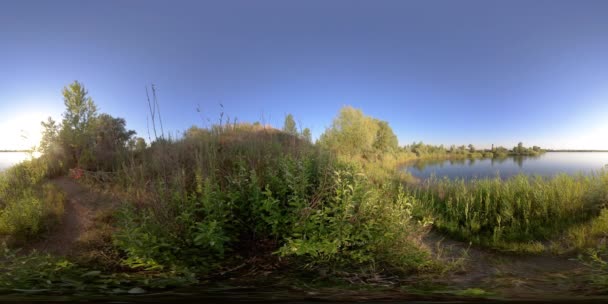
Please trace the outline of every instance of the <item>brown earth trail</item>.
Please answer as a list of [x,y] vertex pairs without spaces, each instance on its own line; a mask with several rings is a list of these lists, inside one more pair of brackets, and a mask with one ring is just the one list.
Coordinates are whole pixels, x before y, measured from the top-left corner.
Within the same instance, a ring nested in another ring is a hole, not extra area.
[[448,239],[435,232],[429,231],[421,240],[423,245],[436,257],[447,262],[458,261],[462,266],[440,280],[452,287],[462,290],[473,288],[491,292],[493,294],[512,299],[560,299],[564,297],[570,298],[582,295],[588,291],[587,284],[590,268],[572,256],[561,256],[545,253],[536,255],[532,254],[511,254],[474,246],[467,243]]
[[75,250],[79,242],[84,234],[93,227],[95,216],[100,211],[115,207],[116,203],[106,195],[93,191],[73,180],[67,177],[62,177],[50,181],[65,193],[66,198],[64,208],[64,213],[59,226],[43,239],[32,243],[28,245],[24,248],[26,252],[34,250],[59,255],[73,255],[78,253]]

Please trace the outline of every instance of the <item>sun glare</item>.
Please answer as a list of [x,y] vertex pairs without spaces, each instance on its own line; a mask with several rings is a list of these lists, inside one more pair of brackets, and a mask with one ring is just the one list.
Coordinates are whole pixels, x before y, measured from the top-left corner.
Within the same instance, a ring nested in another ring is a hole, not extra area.
[[47,115],[40,113],[20,113],[4,121],[0,122],[0,130],[3,130],[0,134],[0,150],[19,150],[30,149],[35,146],[38,146],[41,138],[41,130],[42,132],[41,121],[46,119]]
[[573,146],[578,147],[582,149],[608,149],[608,125],[603,124],[584,132],[574,139]]

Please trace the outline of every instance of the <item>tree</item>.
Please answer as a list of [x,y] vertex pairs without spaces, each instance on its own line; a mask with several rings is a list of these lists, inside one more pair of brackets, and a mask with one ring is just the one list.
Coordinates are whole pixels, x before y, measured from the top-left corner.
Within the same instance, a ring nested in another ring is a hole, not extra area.
[[146,149],[147,145],[144,138],[140,137],[137,137],[135,140],[135,150],[138,151],[142,151]]
[[66,156],[61,144],[60,137],[61,125],[50,117],[48,117],[47,121],[42,121],[41,125],[43,129],[41,140],[38,149],[38,151],[42,153],[41,159],[46,163],[48,171],[49,177],[55,176],[61,174],[64,168],[63,164],[64,164]]
[[126,121],[122,118],[115,118],[108,114],[105,113],[98,116],[95,120],[94,134],[95,136],[95,144],[96,150],[102,149],[108,151],[117,151],[126,147],[125,144],[136,133],[135,131],[126,129]]
[[305,128],[302,132],[302,135],[301,135],[304,140],[310,143],[312,143],[312,137],[311,132],[309,128]]
[[473,153],[476,151],[476,150],[473,144],[469,144],[468,147],[470,152]]
[[524,152],[523,143],[521,142],[519,142],[517,146],[517,153],[522,154]]
[[97,107],[82,84],[75,80],[73,83],[65,87],[62,92],[66,109],[63,115],[62,128],[60,132],[60,137],[63,147],[69,154],[73,163],[78,166],[83,156],[91,154],[89,149],[93,143],[91,134],[92,130],[92,122],[97,114]]
[[389,125],[386,121],[375,120],[378,127],[375,140],[374,139],[373,147],[380,152],[390,152],[395,151],[398,147],[398,141],[397,137],[393,132]]
[[361,155],[367,152],[373,151],[373,144],[376,138],[378,130],[378,124],[371,118],[364,115],[362,111],[349,106],[346,106],[341,109],[337,117],[333,120],[332,124],[320,137],[319,141],[322,146],[336,152],[350,156]]
[[294,119],[292,114],[288,114],[285,118],[283,129],[284,132],[294,135],[297,135],[298,133],[296,126],[296,123]]
[[94,141],[91,151],[93,152],[95,163],[95,169],[103,169],[110,170],[114,164],[116,164],[120,156],[124,155],[127,149],[127,143],[136,132],[132,130],[126,130],[126,121],[122,118],[115,118],[108,114],[103,113],[95,118],[92,123],[93,129],[92,134]]
[[54,120],[50,117],[48,117],[47,121],[42,121],[41,125],[43,129],[41,141],[38,148],[39,152],[45,154],[49,154],[58,148],[58,139],[61,126]]

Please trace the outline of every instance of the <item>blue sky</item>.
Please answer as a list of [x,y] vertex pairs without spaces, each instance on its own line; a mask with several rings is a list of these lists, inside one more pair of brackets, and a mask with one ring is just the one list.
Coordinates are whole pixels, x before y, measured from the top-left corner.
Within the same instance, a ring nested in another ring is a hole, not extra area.
[[[102,112],[126,118],[130,128],[147,138],[145,85],[156,83],[165,128],[175,133],[195,124],[201,126],[219,117],[221,102],[227,114],[241,121],[263,121],[281,127],[285,114],[292,113],[303,127],[311,128],[314,138],[321,134],[342,106],[351,105],[374,117],[389,121],[402,144],[420,141],[436,144],[515,145],[518,141],[554,148],[585,148],[608,149],[608,1],[260,1],[4,1],[0,2],[0,118],[0,149],[31,144],[21,136],[36,138],[39,120],[50,114],[59,120],[63,106],[61,88],[74,80],[83,81]],[[198,104],[202,110],[202,118],[196,111]]]

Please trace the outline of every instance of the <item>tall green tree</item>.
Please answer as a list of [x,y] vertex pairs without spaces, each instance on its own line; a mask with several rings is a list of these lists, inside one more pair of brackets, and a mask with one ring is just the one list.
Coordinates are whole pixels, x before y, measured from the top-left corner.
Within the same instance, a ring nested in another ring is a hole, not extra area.
[[375,120],[378,127],[375,140],[374,141],[373,146],[377,151],[382,152],[390,152],[394,151],[398,149],[398,140],[392,129],[389,125],[387,121]]
[[75,80],[73,83],[65,87],[62,92],[66,109],[62,116],[63,116],[63,124],[65,128],[73,130],[79,133],[84,133],[88,131],[92,121],[97,115],[97,107],[92,98],[88,96],[88,92],[82,84]]
[[68,152],[74,165],[79,165],[83,157],[91,158],[91,151],[90,149],[93,144],[93,138],[91,134],[93,130],[93,121],[97,115],[97,108],[92,98],[88,96],[88,92],[82,84],[75,80],[73,83],[65,87],[62,92],[66,109],[62,116],[62,128],[60,133],[60,137],[63,144],[63,148]]
[[298,133],[296,125],[296,123],[292,114],[288,114],[285,118],[283,129],[284,132],[294,135],[297,135]]
[[376,139],[379,126],[372,118],[365,116],[361,110],[346,106],[341,109],[337,117],[333,120],[332,124],[321,136],[319,141],[322,146],[339,153],[351,156],[359,155],[373,151],[373,145]]
[[310,143],[312,143],[312,137],[311,132],[309,128],[305,128],[302,132],[302,135],[301,135],[304,140]]
[[48,117],[47,121],[42,121],[41,125],[43,129],[41,140],[38,149],[40,153],[47,154],[51,153],[57,149],[59,134],[61,126],[54,120],[50,117]]
[[95,140],[93,151],[96,163],[96,169],[112,169],[112,165],[116,164],[120,156],[124,155],[127,149],[127,141],[137,133],[135,131],[126,129],[126,121],[122,118],[115,118],[108,114],[103,113],[94,119],[94,131],[93,133]]

